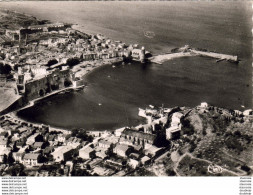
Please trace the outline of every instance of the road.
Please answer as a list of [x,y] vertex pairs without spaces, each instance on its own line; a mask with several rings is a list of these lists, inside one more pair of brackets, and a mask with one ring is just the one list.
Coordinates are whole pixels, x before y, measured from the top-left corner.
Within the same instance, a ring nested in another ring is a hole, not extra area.
[[[215,164],[216,166],[216,164],[208,160],[204,159],[197,158],[195,157],[191,154],[187,152],[185,153],[180,157],[178,161],[175,165],[174,168],[175,173],[176,171],[177,176],[181,176],[180,175],[177,171],[178,166],[181,160],[187,155],[191,157],[193,159],[206,162],[210,164]],[[238,174],[234,172],[223,167],[222,168],[223,170],[228,172],[234,175],[238,176],[242,176],[242,174]]]

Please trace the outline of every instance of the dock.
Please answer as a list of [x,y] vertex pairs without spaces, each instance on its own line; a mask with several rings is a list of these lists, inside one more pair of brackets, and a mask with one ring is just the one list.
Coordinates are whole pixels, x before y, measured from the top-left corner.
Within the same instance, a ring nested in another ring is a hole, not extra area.
[[148,59],[150,60],[150,61],[154,63],[161,64],[166,61],[169,60],[171,60],[177,58],[186,57],[195,56],[197,55],[190,52],[180,52],[178,53],[173,53],[165,54],[154,56]]
[[238,57],[236,56],[231,55],[223,54],[218,53],[210,52],[199,51],[194,49],[190,49],[190,51],[194,53],[202,56],[206,56],[222,60],[227,60],[231,61],[236,62],[238,61]]
[[149,61],[154,63],[161,64],[166,61],[171,60],[177,58],[185,57],[200,56],[206,56],[217,59],[216,63],[217,62],[219,62],[225,60],[238,63],[238,56],[229,55],[205,51],[201,51],[194,49],[190,49],[190,48],[188,49],[184,49],[184,51],[182,51],[175,53],[162,54],[160,55],[154,56],[150,58],[148,58]]

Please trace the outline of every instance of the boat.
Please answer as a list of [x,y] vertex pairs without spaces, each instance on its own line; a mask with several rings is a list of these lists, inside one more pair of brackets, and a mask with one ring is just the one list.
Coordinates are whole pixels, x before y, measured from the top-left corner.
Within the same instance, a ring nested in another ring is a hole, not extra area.
[[113,65],[112,68],[113,68],[117,67]]
[[100,103],[97,105],[101,106],[103,104]]

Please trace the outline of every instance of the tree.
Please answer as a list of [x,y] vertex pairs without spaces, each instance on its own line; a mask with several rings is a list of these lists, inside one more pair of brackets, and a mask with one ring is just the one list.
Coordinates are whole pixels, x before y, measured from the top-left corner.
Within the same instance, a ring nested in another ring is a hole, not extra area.
[[112,143],[106,152],[106,156],[107,154],[110,158],[113,154],[113,145]]
[[24,169],[25,168],[24,165],[20,164],[16,164],[12,166],[6,171],[6,173],[11,175],[14,176],[26,176],[26,172],[25,174]]
[[1,57],[4,61],[5,57],[6,57],[4,53],[0,53],[0,59]]
[[183,155],[183,151],[181,149],[177,149],[179,150],[177,151],[180,156]]
[[13,157],[12,152],[10,152],[7,159],[8,164],[12,165],[15,161],[15,159]]
[[234,149],[238,151],[236,152],[240,152],[243,151],[243,147],[239,141],[238,142],[237,138],[233,137],[229,137],[229,138],[225,140],[225,142],[226,146],[230,149]]
[[71,58],[67,60],[67,65],[69,65],[71,67],[76,65],[81,62],[79,60],[78,58]]
[[19,149],[18,147],[17,149],[16,142],[14,142],[13,148],[13,152],[17,152]]
[[203,129],[202,134],[205,136],[207,134],[206,129]]
[[74,137],[78,134],[79,130],[78,129],[74,129],[71,131],[71,135]]
[[55,59],[52,59],[48,61],[47,66],[51,66],[58,63],[59,62]]
[[10,65],[6,64],[5,65],[2,63],[0,63],[0,74],[10,74],[10,73],[12,69]]
[[241,132],[237,130],[234,132],[235,137],[236,136],[237,137],[241,137]]
[[43,163],[48,162],[48,159],[45,157],[41,155],[39,155],[38,160],[39,163]]
[[14,65],[14,70],[17,71],[18,71],[18,67],[20,67],[18,65]]
[[17,176],[16,170],[12,169],[11,172],[11,176]]
[[86,166],[87,170],[91,170],[91,168],[90,164],[87,164]]
[[248,173],[249,173],[251,169],[246,165],[242,165],[241,168],[242,170],[247,172]]
[[195,149],[197,146],[195,143],[192,143],[190,149],[189,147],[189,152],[192,153]]
[[6,64],[5,63],[5,68],[6,74],[10,74],[10,73],[12,69],[10,65]]
[[174,170],[169,169],[167,170],[166,171],[167,175],[170,176],[175,176],[176,174]]
[[182,130],[183,134],[191,135],[194,134],[194,129],[189,120],[187,119],[183,119],[181,120],[182,126]]
[[88,142],[93,142],[93,138],[94,140],[93,136],[89,135],[87,139]]
[[38,135],[35,139],[35,142],[43,142],[44,141],[44,137],[42,135]]
[[63,169],[59,169],[58,172],[60,175],[64,175],[64,170]]
[[8,162],[8,158],[6,154],[3,155],[3,161],[2,159],[3,163],[3,164],[7,164]]
[[68,87],[72,85],[72,82],[69,80],[65,80],[64,82],[64,86],[67,87]]

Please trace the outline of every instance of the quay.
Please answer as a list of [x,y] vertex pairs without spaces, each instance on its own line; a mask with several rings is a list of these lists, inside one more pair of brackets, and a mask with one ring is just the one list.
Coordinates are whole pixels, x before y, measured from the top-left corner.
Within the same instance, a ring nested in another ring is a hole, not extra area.
[[173,53],[165,54],[154,56],[148,59],[150,60],[150,61],[154,63],[161,64],[166,61],[171,60],[177,58],[186,57],[195,56],[197,56],[192,53],[188,52],[182,53],[184,52],[179,52],[181,53]]
[[175,58],[185,57],[200,56],[205,56],[213,58],[218,59],[217,62],[219,62],[225,60],[232,62],[238,62],[238,56],[235,56],[226,54],[222,54],[213,52],[205,51],[200,51],[196,49],[191,48],[187,45],[176,50],[178,51],[174,53],[170,53],[154,56],[148,59],[149,61],[154,63],[161,64],[166,61],[169,60],[171,60]]
[[214,58],[216,58],[222,60],[226,60],[236,62],[238,61],[238,56],[229,55],[225,54],[216,53],[212,52],[208,52],[200,51],[193,49],[190,50],[190,51],[196,54],[203,56],[208,56]]

